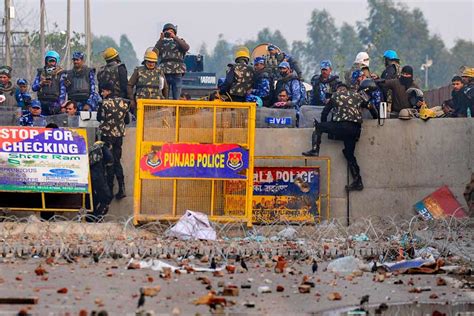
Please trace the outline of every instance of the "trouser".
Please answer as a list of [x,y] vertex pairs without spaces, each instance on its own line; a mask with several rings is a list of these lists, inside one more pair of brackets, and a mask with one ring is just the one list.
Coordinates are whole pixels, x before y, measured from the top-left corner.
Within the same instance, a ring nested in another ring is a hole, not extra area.
[[124,184],[124,179],[123,168],[121,164],[123,137],[116,137],[102,136],[102,140],[105,144],[110,150],[112,154],[113,158],[113,163],[111,166],[107,166],[107,182],[113,195],[113,186],[115,177],[116,177],[119,185]]
[[112,199],[112,195],[109,187],[107,183],[104,167],[102,166],[102,162],[98,162],[90,168],[91,173],[91,177],[93,197],[94,208],[93,215],[97,217],[103,215],[105,209]]
[[356,156],[354,155],[356,144],[360,136],[361,130],[361,125],[357,123],[351,122],[323,122],[319,123],[316,129],[316,143],[318,147],[321,142],[321,137],[323,133],[326,133],[334,135],[339,139],[344,142],[344,148],[343,153],[346,159],[350,165],[354,165],[358,168]]
[[245,96],[230,95],[231,99],[232,97],[232,102],[246,102],[246,100]]
[[170,95],[168,96],[173,98],[171,99],[177,100],[180,98],[182,87],[182,74],[165,74],[165,76],[167,83],[169,87]]

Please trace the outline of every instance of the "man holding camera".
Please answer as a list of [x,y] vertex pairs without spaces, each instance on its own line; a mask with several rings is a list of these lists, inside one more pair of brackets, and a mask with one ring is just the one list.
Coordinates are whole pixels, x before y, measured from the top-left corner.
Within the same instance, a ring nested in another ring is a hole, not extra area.
[[170,23],[164,25],[163,30],[158,41],[155,45],[153,49],[158,55],[160,62],[160,66],[163,71],[171,93],[172,99],[177,100],[180,98],[182,86],[182,78],[186,71],[186,67],[184,61],[184,57],[190,46],[181,38],[177,37],[177,27]]
[[63,69],[59,66],[60,58],[59,54],[55,51],[48,51],[45,56],[45,67],[37,69],[37,74],[32,85],[32,90],[37,92],[37,99],[41,102],[42,110],[42,114],[46,116],[59,113],[60,105],[64,103],[66,99],[66,88],[64,80],[64,74]]

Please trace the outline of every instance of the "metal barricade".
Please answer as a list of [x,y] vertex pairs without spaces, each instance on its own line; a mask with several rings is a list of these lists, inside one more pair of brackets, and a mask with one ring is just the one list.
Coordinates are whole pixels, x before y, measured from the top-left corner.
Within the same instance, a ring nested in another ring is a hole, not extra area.
[[[138,100],[134,196],[134,224],[159,220],[177,220],[188,210],[203,212],[213,221],[243,221],[251,226],[252,185],[256,106],[252,103],[166,100]],[[225,215],[225,189],[229,182],[237,182],[240,188],[231,194],[243,197],[242,213],[236,216]]]

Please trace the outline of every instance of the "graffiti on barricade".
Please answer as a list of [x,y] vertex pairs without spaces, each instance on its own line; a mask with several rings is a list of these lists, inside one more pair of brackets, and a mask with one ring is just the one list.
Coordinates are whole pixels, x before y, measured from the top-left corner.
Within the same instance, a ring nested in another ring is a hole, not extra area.
[[[296,221],[312,221],[320,215],[320,172],[319,167],[254,167],[254,174],[253,192],[252,209],[253,222]],[[242,216],[243,212],[241,209],[245,202],[245,197],[240,194],[243,190],[244,183],[234,181],[225,184],[225,205],[224,210],[226,215],[233,216]]]

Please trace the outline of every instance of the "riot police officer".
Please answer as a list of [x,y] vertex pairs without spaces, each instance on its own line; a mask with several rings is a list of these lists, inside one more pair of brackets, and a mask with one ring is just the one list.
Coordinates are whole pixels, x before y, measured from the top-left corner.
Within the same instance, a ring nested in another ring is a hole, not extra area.
[[[364,187],[360,173],[360,169],[354,154],[356,143],[360,137],[362,120],[361,107],[365,103],[361,96],[356,92],[349,90],[346,84],[339,83],[335,92],[324,109],[321,115],[321,124],[316,119],[314,122],[314,129],[312,137],[312,147],[309,151],[301,153],[305,156],[319,156],[321,137],[323,133],[333,134],[339,139],[343,140],[344,144],[343,154],[348,162],[353,181],[350,185],[346,186],[346,191],[361,191]],[[327,123],[327,117],[330,111],[332,111],[332,121]]]
[[235,64],[230,64],[226,77],[219,89],[221,94],[229,94],[233,102],[245,102],[247,93],[250,91],[254,83],[254,69],[248,64],[250,59],[250,55],[249,50],[245,47],[241,47],[236,50],[235,55]]

